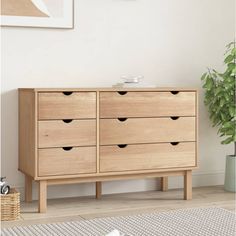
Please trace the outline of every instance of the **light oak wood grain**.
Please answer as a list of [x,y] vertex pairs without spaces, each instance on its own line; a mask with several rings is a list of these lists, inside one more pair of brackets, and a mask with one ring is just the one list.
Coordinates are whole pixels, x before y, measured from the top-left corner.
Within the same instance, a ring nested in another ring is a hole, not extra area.
[[130,173],[124,172],[111,172],[111,174],[110,175],[106,173],[104,175],[100,174],[96,176],[92,175],[88,176],[74,177],[68,178],[71,176],[66,176],[68,177],[67,179],[62,176],[59,177],[61,178],[48,179],[47,181],[48,185],[52,185],[71,184],[81,183],[94,182],[112,181],[121,180],[133,179],[152,178],[160,177],[175,176],[184,176],[185,174],[185,170],[176,170],[170,169],[169,171],[167,170],[159,171],[145,172],[145,170],[142,172],[139,171],[138,173],[132,172],[134,173],[128,172]]
[[158,175],[156,176],[157,171],[156,169],[148,170],[144,170],[124,171],[104,172],[84,174],[59,175],[51,176],[37,176],[37,177],[33,179],[37,181],[42,180],[56,180],[61,181],[61,178],[62,179],[66,180],[63,182],[69,181],[69,183],[71,179],[75,179],[75,182],[79,183],[80,182],[88,182],[105,181],[109,181],[113,179],[130,179],[150,177],[148,176],[154,174],[156,175],[153,177],[157,177],[168,176],[164,173],[168,172],[169,173],[173,172],[174,176],[176,172],[181,171],[181,172],[187,170],[195,170],[199,168],[196,166],[192,166],[190,167],[169,168],[158,169]]
[[100,119],[100,145],[125,144],[147,143],[164,142],[172,142],[191,141],[195,141],[195,117],[181,117],[175,121],[170,118],[128,118],[126,121],[122,122],[117,119]]
[[91,146],[96,145],[96,120],[73,120],[69,123],[66,123],[62,120],[38,121],[38,135],[39,135],[38,139],[39,145],[38,143],[39,148],[55,147],[78,146]]
[[38,199],[39,199],[38,210],[39,213],[45,213],[47,209],[47,181],[45,180],[41,180],[40,182],[39,180],[39,184]]
[[197,88],[183,87],[162,87],[142,88],[126,88],[108,87],[89,87],[85,88],[19,88],[19,90],[32,90],[36,92],[61,92],[65,91],[78,92],[109,92],[124,91],[143,92],[168,92],[173,91],[192,92],[197,92],[198,90]]
[[75,147],[67,151],[62,148],[39,149],[38,159],[39,171],[39,176],[59,175],[63,176],[64,175],[76,174],[87,173],[96,173],[96,147]]
[[27,175],[25,175],[25,202],[31,202],[32,200],[32,177]]
[[100,199],[102,194],[102,182],[96,182],[96,199]]
[[77,119],[92,118],[96,118],[96,92],[73,92],[69,95],[64,95],[63,92],[53,92],[51,93],[39,93],[38,97],[39,103],[39,120],[56,119]]
[[96,103],[96,145],[97,143],[96,148],[96,155],[97,159],[96,164],[97,164],[96,169],[96,173],[99,173],[100,165],[99,153],[100,143],[99,145],[100,141],[99,137],[100,133],[99,132],[100,126],[99,111],[100,113],[99,106],[99,90],[96,94],[96,100],[97,98]]
[[199,154],[199,104],[198,106],[199,102],[199,97],[197,92],[196,95],[196,100],[195,98],[196,103],[195,107],[196,111],[195,129],[196,143],[196,162],[198,166],[198,163],[197,163],[199,160],[198,156]]
[[168,190],[168,177],[162,177],[161,180],[161,190],[164,192]]
[[192,198],[192,170],[188,170],[185,172],[184,179],[184,199],[187,200],[191,200]]
[[28,175],[29,176],[36,177],[36,159],[37,151],[36,153],[37,137],[37,124],[34,122],[37,118],[37,110],[36,99],[37,95],[31,90],[20,90],[18,96],[19,94],[19,151],[19,170]]
[[[19,136],[20,140],[19,169],[28,176],[39,182],[40,190],[39,210],[42,212],[46,211],[46,191],[48,185],[69,184],[88,182],[96,182],[96,196],[101,197],[101,181],[108,181],[129,179],[162,177],[164,190],[167,184],[166,177],[171,176],[185,175],[186,186],[190,187],[191,172],[185,172],[197,168],[197,143],[198,137],[197,130],[198,126],[197,95],[197,90],[190,88],[131,88],[127,89],[113,88],[72,88],[50,89],[40,88],[28,89],[19,89]],[[115,148],[119,144],[129,144],[124,148],[122,156]],[[28,187],[26,199],[30,199],[30,180],[25,180]],[[190,192],[189,188],[185,195],[185,199],[189,199]],[[167,149],[167,145],[171,145],[170,143],[179,145]],[[195,145],[191,149],[187,148],[188,145]],[[154,145],[149,150],[146,145]],[[61,148],[66,148],[73,147],[70,151]],[[132,159],[133,163],[127,162],[128,158]],[[175,152],[171,152],[172,148],[176,148]],[[131,150],[132,146],[137,148]]]
[[122,96],[117,92],[100,92],[100,117],[103,118],[131,117],[147,117],[170,116],[195,116],[195,92],[180,92],[176,94],[172,94],[171,92],[128,92]]
[[117,146],[104,146],[100,147],[100,172],[124,171],[137,170],[153,169],[168,168],[187,167],[195,166],[195,142],[189,142],[187,143],[179,143],[178,145],[174,146],[169,143],[157,144],[128,145],[124,149]]

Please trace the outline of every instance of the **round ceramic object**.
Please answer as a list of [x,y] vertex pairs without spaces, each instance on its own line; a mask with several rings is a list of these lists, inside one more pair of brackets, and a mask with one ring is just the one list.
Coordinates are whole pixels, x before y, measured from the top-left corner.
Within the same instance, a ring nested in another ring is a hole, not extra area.
[[226,191],[235,192],[236,192],[236,156],[232,155],[227,155],[226,158],[225,178],[224,188]]

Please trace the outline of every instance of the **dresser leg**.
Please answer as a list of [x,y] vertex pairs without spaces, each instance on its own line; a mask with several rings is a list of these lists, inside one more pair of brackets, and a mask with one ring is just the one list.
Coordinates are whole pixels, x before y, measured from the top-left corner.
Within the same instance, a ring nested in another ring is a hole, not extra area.
[[38,210],[39,213],[45,213],[47,209],[47,181],[45,180],[40,180],[39,183],[39,195]]
[[168,177],[161,177],[161,191],[168,191]]
[[102,182],[96,182],[96,199],[97,199],[101,198],[102,190]]
[[31,177],[27,175],[25,175],[25,202],[31,202],[32,200],[32,177]]
[[191,200],[192,198],[192,170],[188,170],[185,172],[184,179],[184,199],[187,200]]

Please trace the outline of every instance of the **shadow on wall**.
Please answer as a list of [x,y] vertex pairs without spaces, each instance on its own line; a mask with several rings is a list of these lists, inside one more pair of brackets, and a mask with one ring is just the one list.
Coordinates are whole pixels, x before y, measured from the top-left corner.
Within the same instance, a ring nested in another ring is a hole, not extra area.
[[3,92],[2,91],[1,98],[1,148],[1,176],[6,176],[9,184],[16,186],[22,185],[23,181],[23,176],[18,170],[18,91],[19,90],[16,89]]

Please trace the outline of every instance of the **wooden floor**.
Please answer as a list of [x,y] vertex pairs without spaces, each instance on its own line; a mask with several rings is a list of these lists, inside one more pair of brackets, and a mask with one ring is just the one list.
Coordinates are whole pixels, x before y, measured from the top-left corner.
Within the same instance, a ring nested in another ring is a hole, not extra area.
[[43,223],[47,223],[77,220],[90,219],[100,217],[128,215],[151,212],[172,210],[182,208],[206,207],[210,207],[212,206],[224,208],[231,211],[235,211],[235,194],[224,191],[222,186],[214,186],[212,187],[201,187],[193,189],[193,200],[183,200],[183,190],[170,190],[166,192],[154,191],[147,192],[131,193],[108,195],[104,195],[101,199],[97,200],[93,196],[87,197],[69,198],[48,200],[48,209],[47,213],[37,213],[37,201],[33,201],[32,203],[27,203],[22,202],[21,207],[21,220],[10,222],[2,222],[2,227],[9,227],[21,225],[25,225]]

